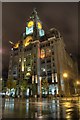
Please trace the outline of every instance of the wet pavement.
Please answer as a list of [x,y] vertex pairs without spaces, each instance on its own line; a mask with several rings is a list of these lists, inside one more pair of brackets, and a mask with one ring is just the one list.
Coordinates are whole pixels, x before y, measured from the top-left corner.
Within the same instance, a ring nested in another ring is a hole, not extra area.
[[3,115],[3,118],[29,118],[27,119],[33,118],[33,119],[37,118],[37,119],[41,118],[42,120],[45,119],[47,120],[51,118],[52,119],[58,118],[62,120],[62,119],[66,118],[66,120],[78,120],[76,119],[80,120],[80,99],[79,97],[77,98],[70,98],[54,99],[46,99],[46,98],[41,100],[36,98],[37,99],[19,99],[21,98],[17,99],[9,98],[4,99],[3,97],[2,103],[3,103],[2,107],[3,113],[2,111]]

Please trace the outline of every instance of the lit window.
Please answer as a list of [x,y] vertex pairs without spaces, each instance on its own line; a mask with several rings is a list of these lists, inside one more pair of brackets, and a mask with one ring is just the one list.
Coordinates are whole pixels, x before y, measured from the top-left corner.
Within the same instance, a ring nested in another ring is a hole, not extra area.
[[28,66],[27,71],[31,71],[31,67],[29,67]]
[[24,71],[24,62],[22,60],[22,71]]
[[19,58],[19,62],[21,62],[21,58]]
[[30,76],[30,75],[29,71],[27,74],[26,72],[26,76]]
[[24,58],[24,63],[26,60],[26,58]]
[[41,57],[42,59],[45,58],[45,50],[43,48],[41,51]]
[[48,48],[46,50],[46,56],[50,56],[51,54],[51,50],[52,49]]
[[45,68],[41,68],[43,72],[44,71],[45,73]]
[[37,75],[35,75],[35,83],[39,82],[37,80]]
[[57,77],[57,73],[55,73],[55,78],[56,82],[58,82]]

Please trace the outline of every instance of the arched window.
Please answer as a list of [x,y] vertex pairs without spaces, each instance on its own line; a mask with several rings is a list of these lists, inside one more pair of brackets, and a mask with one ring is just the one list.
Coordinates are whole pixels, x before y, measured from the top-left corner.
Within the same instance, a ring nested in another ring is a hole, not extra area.
[[45,50],[43,49],[41,49],[41,57],[42,59],[45,58]]

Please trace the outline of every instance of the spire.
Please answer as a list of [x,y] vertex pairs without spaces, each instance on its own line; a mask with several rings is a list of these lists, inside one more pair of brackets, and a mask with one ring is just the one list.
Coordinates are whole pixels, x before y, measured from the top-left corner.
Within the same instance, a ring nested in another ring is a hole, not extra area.
[[33,39],[39,39],[39,31],[37,23],[38,23],[39,18],[37,14],[36,8],[33,9],[34,22],[33,35]]

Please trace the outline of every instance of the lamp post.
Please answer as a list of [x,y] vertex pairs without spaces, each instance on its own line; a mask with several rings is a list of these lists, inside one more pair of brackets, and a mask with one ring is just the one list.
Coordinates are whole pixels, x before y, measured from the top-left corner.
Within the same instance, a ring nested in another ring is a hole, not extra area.
[[80,92],[80,88],[79,90],[80,86],[80,81],[78,80],[76,81],[77,89],[77,94],[79,94]]
[[40,76],[40,100],[42,97],[42,89],[41,80],[42,78]]
[[70,93],[69,82],[67,78],[68,78],[68,73],[66,71],[64,74],[63,72],[63,77],[66,81],[64,82],[68,84],[65,84],[65,90],[67,93],[66,94],[67,96],[71,94]]

